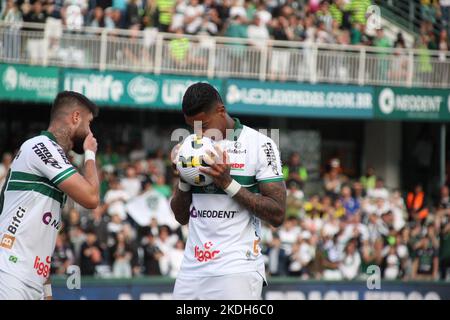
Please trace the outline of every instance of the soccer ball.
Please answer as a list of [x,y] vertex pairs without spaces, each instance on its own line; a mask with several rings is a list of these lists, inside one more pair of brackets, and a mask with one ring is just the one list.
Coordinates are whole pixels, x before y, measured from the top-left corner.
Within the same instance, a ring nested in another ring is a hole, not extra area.
[[210,176],[204,173],[199,170],[200,167],[210,167],[205,161],[204,158],[206,151],[210,151],[215,154],[214,143],[210,138],[204,136],[199,138],[196,134],[192,134],[183,141],[178,151],[177,168],[182,179],[187,183],[194,186],[205,186],[210,184],[214,181]]

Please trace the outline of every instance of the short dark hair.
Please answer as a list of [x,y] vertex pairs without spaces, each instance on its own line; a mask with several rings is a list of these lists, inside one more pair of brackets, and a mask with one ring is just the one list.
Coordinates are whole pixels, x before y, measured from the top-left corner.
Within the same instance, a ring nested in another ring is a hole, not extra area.
[[219,92],[211,85],[207,83],[198,82],[190,86],[186,91],[183,97],[182,106],[182,110],[185,115],[189,116],[193,116],[199,113],[203,112],[207,112],[218,103],[223,104],[222,98],[220,96]]
[[64,108],[72,106],[76,104],[81,105],[88,109],[93,115],[95,118],[98,114],[99,110],[97,105],[90,100],[85,96],[77,92],[71,91],[61,91],[56,97],[53,103],[50,116],[50,121],[57,117]]

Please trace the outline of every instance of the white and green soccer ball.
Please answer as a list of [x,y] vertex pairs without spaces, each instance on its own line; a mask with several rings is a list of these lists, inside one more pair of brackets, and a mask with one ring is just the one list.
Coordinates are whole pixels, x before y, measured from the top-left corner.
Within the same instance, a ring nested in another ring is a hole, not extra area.
[[209,138],[204,136],[200,137],[195,134],[192,134],[183,141],[178,151],[177,160],[177,169],[179,172],[182,179],[187,183],[193,186],[205,186],[211,184],[213,181],[212,177],[204,173],[199,170],[200,167],[210,167],[205,160],[206,151],[209,151],[216,155],[214,147],[214,141]]

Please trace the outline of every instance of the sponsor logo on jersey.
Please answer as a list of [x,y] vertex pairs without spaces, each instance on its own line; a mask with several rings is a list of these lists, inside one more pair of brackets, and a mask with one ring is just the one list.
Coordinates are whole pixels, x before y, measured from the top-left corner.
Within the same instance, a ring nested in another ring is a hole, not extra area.
[[9,258],[9,261],[15,263],[17,263],[18,259],[16,256],[11,255]]
[[196,245],[194,249],[194,255],[198,262],[206,262],[215,259],[216,257],[220,252],[220,250],[214,250],[211,248],[215,245],[212,242],[208,241],[203,244],[203,248],[202,249],[198,246]]
[[279,175],[279,173],[277,165],[277,159],[271,142],[267,142],[263,144],[262,147],[266,156],[267,163],[269,167],[271,167],[273,172],[275,175]]
[[190,211],[190,217],[195,218],[199,217],[204,218],[212,218],[227,219],[234,218],[235,214],[239,211],[235,210],[197,210],[194,205]]
[[39,276],[46,278],[48,277],[50,273],[50,269],[51,257],[49,256],[46,257],[45,260],[40,258],[41,257],[36,256],[34,263],[34,268]]
[[54,145],[58,152],[61,156],[61,157],[65,163],[66,164],[71,165],[71,163],[68,159],[64,151],[58,144],[53,141],[50,142]]
[[0,243],[0,246],[7,249],[11,249],[13,247],[15,240],[15,236],[20,226],[24,216],[26,212],[26,209],[22,207],[18,207],[18,208],[9,225],[7,229],[7,233],[4,234]]
[[245,167],[245,164],[243,163],[232,163],[231,165],[231,169],[234,170],[236,170],[243,171]]
[[15,237],[7,234],[3,235],[0,245],[0,247],[2,247],[6,249],[11,249],[15,241]]
[[55,228],[57,230],[59,230],[61,225],[61,221],[56,220],[58,219],[53,219],[53,216],[51,212],[47,212],[43,214],[42,222],[46,225],[48,225]]
[[32,148],[36,154],[46,165],[50,165],[55,168],[60,169],[62,169],[61,165],[58,162],[53,156],[52,154],[47,148],[44,143],[38,143]]
[[227,149],[227,153],[232,154],[246,154],[247,152],[247,150],[246,149],[242,149],[241,151],[242,143],[237,141],[235,142],[234,143],[233,148],[229,148]]

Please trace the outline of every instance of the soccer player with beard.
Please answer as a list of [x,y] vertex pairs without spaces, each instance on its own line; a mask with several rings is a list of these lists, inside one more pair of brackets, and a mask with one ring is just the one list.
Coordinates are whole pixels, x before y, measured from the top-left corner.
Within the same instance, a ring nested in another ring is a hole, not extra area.
[[[95,153],[97,149],[97,142],[90,129],[91,122],[98,113],[98,107],[84,96],[75,92],[65,91],[58,94],[54,101],[51,111],[49,128],[39,135],[24,142],[21,146],[12,163],[0,195],[0,299],[28,300],[51,299],[51,286],[49,282],[50,265],[58,232],[61,226],[61,212],[68,196],[85,208],[94,209],[99,205],[99,184],[95,161]],[[68,154],[71,150],[80,154],[84,153],[84,174],[80,174],[68,159]]]

